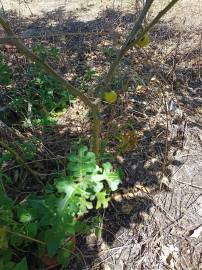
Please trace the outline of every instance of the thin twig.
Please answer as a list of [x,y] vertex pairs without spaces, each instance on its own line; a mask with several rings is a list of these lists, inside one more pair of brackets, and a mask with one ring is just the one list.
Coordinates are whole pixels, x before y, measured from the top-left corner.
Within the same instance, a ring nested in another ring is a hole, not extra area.
[[31,169],[24,161],[22,157],[12,148],[9,145],[2,141],[0,141],[0,146],[9,151],[11,154],[21,166],[22,166],[33,175],[34,179],[39,183],[40,183],[40,185],[44,186],[43,182],[40,179],[40,174],[39,174]]
[[163,182],[162,182],[164,175],[165,177],[166,168],[168,164],[169,147],[169,119],[168,106],[165,93],[163,88],[162,92],[164,101],[164,105],[166,113],[166,131],[165,148],[164,155],[163,166],[161,175],[160,184],[160,190],[161,190]]
[[127,45],[131,42],[130,41],[135,39],[135,35],[139,32],[144,19],[154,0],[147,0],[147,2],[142,11],[139,17],[132,30],[126,39],[126,40],[122,46],[115,60],[111,65],[105,80],[105,84],[107,87],[111,81],[115,71],[120,61],[128,50],[129,50],[129,46]]
[[202,186],[200,186],[193,184],[184,182],[180,180],[175,180],[179,183],[184,184],[190,186],[194,188],[201,189],[202,191]]
[[[139,18],[135,24],[132,30],[128,36],[125,42],[118,53],[118,54],[114,62],[112,63],[108,72],[105,79],[104,85],[106,88],[110,84],[113,77],[116,69],[124,55],[141,39],[145,34],[149,32],[170,9],[180,0],[173,0],[162,10],[158,13],[156,17],[152,20],[150,24],[148,24],[140,34],[136,37],[141,28],[141,25],[149,10],[151,6],[154,1],[152,0],[147,0],[147,1],[141,13]],[[103,85],[102,84],[97,86],[99,87]]]

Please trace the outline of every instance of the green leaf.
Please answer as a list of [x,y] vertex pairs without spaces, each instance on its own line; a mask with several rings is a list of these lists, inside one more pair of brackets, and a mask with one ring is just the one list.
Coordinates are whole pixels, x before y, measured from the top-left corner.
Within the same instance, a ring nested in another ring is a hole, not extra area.
[[0,63],[0,84],[9,85],[7,84],[11,83],[11,71],[7,65],[3,63]]
[[100,192],[96,194],[97,200],[96,209],[98,209],[102,207],[102,205],[104,209],[105,208],[108,206],[108,203],[110,199],[111,198],[107,197],[107,195],[105,191],[101,192]]
[[68,213],[74,216],[77,214],[78,210],[78,204],[77,200],[76,200],[73,198],[72,197],[70,201],[67,194],[63,199],[59,199],[58,202],[58,212],[59,214]]
[[68,160],[72,162],[76,162],[80,159],[78,159],[78,155],[74,154],[70,154],[69,153]]
[[118,184],[119,185],[121,181],[119,173],[115,171],[116,172],[112,171],[111,173],[112,165],[109,163],[105,163],[103,164],[104,172],[103,170],[103,175],[105,175],[105,178],[111,190],[114,191],[118,188]]
[[86,213],[88,213],[89,210],[93,208],[93,206],[92,202],[87,201],[84,197],[81,197],[79,203],[80,204],[79,211],[78,215],[82,215],[81,216]]
[[[64,198],[58,200],[58,209],[60,213],[65,210],[68,206],[70,200],[73,196],[75,192],[76,188],[76,184],[67,184],[69,183],[62,181],[64,182],[58,182],[57,187],[58,191],[63,192],[66,194]],[[75,203],[74,204],[75,206]]]
[[87,161],[96,162],[96,157],[95,153],[91,152],[87,152],[86,157],[86,159]]
[[96,164],[92,162],[88,162],[72,163],[72,162],[68,164],[68,167],[67,167],[70,172],[70,175],[73,171],[73,176],[75,177],[79,177],[84,175],[88,173],[92,173],[94,172],[96,168]]
[[26,227],[26,229],[28,236],[33,237],[35,237],[37,235],[38,229],[38,225],[35,223],[28,223]]
[[79,151],[79,156],[83,156],[85,152],[89,151],[87,150],[89,149],[85,146],[80,146]]
[[13,204],[13,202],[1,188],[0,186],[0,204],[2,208],[2,205],[4,209],[8,209],[10,210],[12,208]]
[[89,174],[95,172],[96,168],[96,157],[94,153],[92,152],[88,152],[88,148],[85,146],[81,146],[79,149],[77,156],[75,153],[70,154],[68,159],[69,161],[67,168],[69,170],[69,174],[72,175],[77,178],[85,176],[87,174]]
[[15,265],[13,262],[7,262],[3,263],[5,262],[0,261],[0,270],[9,270],[14,269]]
[[67,223],[65,229],[66,233],[68,233],[70,235],[74,235],[75,233],[76,227],[76,223],[72,222],[73,223]]
[[15,265],[14,270],[28,270],[27,262],[26,258],[23,258],[20,263],[16,264],[16,267]]
[[25,211],[21,213],[19,218],[20,222],[25,223],[29,223],[32,219],[32,217],[30,213]]
[[91,181],[92,180],[96,182],[99,182],[104,180],[105,179],[105,175],[96,173],[97,174],[93,174],[91,177]]
[[62,242],[63,239],[64,241],[64,236],[63,232],[56,231],[56,228],[51,229],[46,231],[45,234],[45,242],[47,243],[48,249],[48,254],[51,258],[52,257],[56,254],[58,249],[60,246]]
[[[91,178],[92,183],[91,184],[93,189],[96,193],[101,191],[103,188],[104,187],[103,182],[105,180],[105,176],[104,174],[96,173],[92,175]],[[99,171],[99,168],[96,169]]]
[[104,170],[108,173],[110,173],[110,171],[111,171],[113,167],[112,167],[111,163],[107,162],[103,164],[103,166]]
[[63,193],[63,192],[70,195],[68,196],[71,197],[71,194],[74,192],[75,188],[75,184],[70,182],[70,184],[68,181],[64,180],[63,181],[59,181],[56,183],[56,187],[58,191],[58,192]]
[[112,191],[113,191],[117,190],[119,183],[120,185],[121,180],[118,173],[117,172],[113,172],[113,173],[108,174],[106,180],[108,184]]
[[10,245],[18,247],[23,244],[24,239],[23,238],[18,236],[18,235],[11,234],[9,238],[9,243]]
[[100,192],[103,188],[104,187],[102,182],[98,182],[96,183],[95,181],[93,189],[96,193]]

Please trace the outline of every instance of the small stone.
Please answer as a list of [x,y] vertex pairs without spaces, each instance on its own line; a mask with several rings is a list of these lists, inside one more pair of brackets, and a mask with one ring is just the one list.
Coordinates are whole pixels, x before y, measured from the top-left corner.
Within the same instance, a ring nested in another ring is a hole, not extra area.
[[100,251],[105,251],[109,250],[109,246],[105,243],[103,242],[100,247]]
[[97,242],[97,238],[95,234],[93,233],[89,234],[91,235],[87,235],[86,239],[86,243],[89,247],[93,247],[96,246]]
[[104,264],[106,265],[103,265],[103,270],[112,270],[108,264]]
[[123,199],[121,194],[119,194],[115,193],[112,198],[114,199],[112,200],[115,200],[117,202],[121,202]]

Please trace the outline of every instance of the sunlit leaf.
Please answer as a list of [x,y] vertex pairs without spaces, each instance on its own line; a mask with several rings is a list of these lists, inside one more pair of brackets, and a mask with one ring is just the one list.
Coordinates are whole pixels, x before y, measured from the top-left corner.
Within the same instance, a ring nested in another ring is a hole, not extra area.
[[31,221],[32,219],[32,215],[27,211],[23,211],[20,215],[19,219],[21,221],[19,222],[26,223],[27,223]]
[[119,173],[116,171],[111,171],[112,167],[113,166],[109,163],[104,163],[106,164],[103,164],[104,171],[103,173],[105,176],[105,178],[111,190],[114,191],[118,188],[118,184],[119,185],[121,181]]
[[107,197],[107,195],[105,191],[101,192],[100,191],[97,195],[97,199],[96,208],[97,209],[101,208],[103,205],[103,208],[106,208],[108,205],[108,203],[110,199],[111,198]]

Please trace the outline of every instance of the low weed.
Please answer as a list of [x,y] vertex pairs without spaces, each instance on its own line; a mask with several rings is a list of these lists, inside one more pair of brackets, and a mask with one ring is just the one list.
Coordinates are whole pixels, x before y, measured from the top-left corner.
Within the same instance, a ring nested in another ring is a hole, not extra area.
[[[86,223],[82,217],[94,208],[98,210],[107,207],[110,199],[110,192],[116,190],[121,180],[118,172],[112,169],[112,165],[108,162],[98,166],[94,152],[89,152],[87,147],[81,146],[77,151],[69,154],[67,158],[67,164],[63,171],[59,173],[52,183],[47,184],[44,191],[39,194],[33,193],[19,201],[12,200],[6,193],[2,185],[0,191],[0,248],[1,252],[0,265],[0,269],[6,270],[15,267],[14,269],[28,269],[25,257],[18,263],[21,252],[18,255],[18,251],[27,250],[24,254],[34,252],[36,256],[40,257],[42,261],[45,256],[51,257],[56,257],[58,264],[67,265],[74,251],[75,241],[75,235],[85,234],[95,228],[98,219],[92,218],[91,222]],[[5,153],[4,161],[11,157]],[[30,145],[26,150],[30,156]],[[20,266],[23,265],[23,268],[15,268]],[[31,152],[33,151],[31,146]]]

